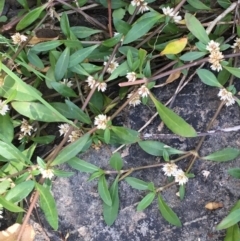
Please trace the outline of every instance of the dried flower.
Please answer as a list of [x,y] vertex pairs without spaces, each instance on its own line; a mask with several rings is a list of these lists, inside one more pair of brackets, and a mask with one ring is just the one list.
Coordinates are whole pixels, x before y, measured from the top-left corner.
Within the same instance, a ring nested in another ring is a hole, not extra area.
[[63,124],[62,124],[58,126],[59,128],[60,136],[64,135],[65,136],[69,130],[70,127],[69,124],[65,124],[67,123]]
[[59,82],[69,87],[70,88],[73,86],[72,81],[68,81],[68,79],[63,79],[63,81]]
[[168,176],[172,176],[175,175],[176,171],[177,173],[177,168],[178,168],[176,164],[174,163],[167,163],[166,165],[165,163],[162,169],[164,171],[164,175]]
[[75,141],[81,137],[82,135],[82,131],[78,129],[77,130],[73,130],[69,136],[69,138],[68,142],[72,142],[71,143]]
[[[115,57],[115,55],[112,60],[110,62],[107,69],[107,73],[111,73],[110,74],[120,65],[114,60],[116,60]],[[106,66],[108,62],[107,60],[105,63],[104,61],[104,66]],[[109,56],[106,58],[109,59]]]
[[101,90],[103,92],[106,90],[107,86],[108,85],[104,82],[97,82],[96,85],[98,89],[99,92]]
[[41,173],[43,178],[45,178],[52,179],[54,175],[53,170],[51,169],[44,169],[40,167],[39,166],[39,170]]
[[224,57],[222,54],[222,52],[216,51],[212,51],[210,55],[209,56],[209,63],[213,64],[209,67],[213,70],[217,70],[218,72],[223,69],[222,68],[220,61],[222,61]]
[[205,178],[209,178],[208,177],[210,173],[209,171],[205,170],[204,171],[203,169],[202,174]]
[[188,178],[185,174],[181,169],[179,169],[174,173],[175,181],[176,182],[180,183],[179,184],[179,185],[183,185],[183,184],[187,183],[188,179]]
[[97,129],[104,129],[102,130],[106,129],[107,125],[107,123],[110,119],[110,117],[105,116],[107,115],[101,114],[97,116],[96,116],[94,121],[94,125],[98,126],[97,127]]
[[206,51],[207,50],[211,53],[214,51],[220,51],[220,47],[219,49],[220,44],[219,43],[212,40],[211,40],[206,47]]
[[49,9],[49,13],[48,11],[50,18],[54,19],[54,16],[55,8],[51,7]]
[[21,34],[17,32],[18,33],[16,33],[12,36],[11,37],[13,41],[14,44],[20,44],[26,41],[27,40],[27,36],[23,35],[21,35]]
[[144,85],[142,85],[138,90],[138,94],[142,97],[147,97],[149,94],[149,89]]
[[173,18],[174,22],[177,23],[181,21],[182,19],[182,17],[177,15],[179,14],[178,13],[180,12],[174,13],[174,9],[169,7],[169,6],[165,8],[162,8],[162,10],[164,14],[165,15],[170,17]]
[[5,101],[0,100],[0,114],[4,116],[4,114],[5,116],[8,110],[9,110],[9,106],[7,105]]
[[[138,93],[133,97],[134,98],[130,100],[129,105],[134,106],[134,107],[140,104],[141,102],[139,94]],[[133,92],[129,93],[131,94],[128,94],[127,98],[131,98],[133,94]]]
[[93,89],[96,84],[96,79],[95,81],[94,77],[90,76],[89,75],[86,81],[87,82],[89,87],[92,89]]
[[25,137],[27,135],[31,136],[31,131],[33,131],[33,126],[28,124],[30,123],[26,120],[24,118],[23,121],[21,123],[20,129],[22,133]]
[[129,82],[134,82],[136,79],[136,73],[134,72],[129,72],[128,74],[127,72],[126,78],[127,78]]
[[236,37],[235,42],[232,47],[233,49],[234,47],[234,53],[239,51],[240,49],[240,38],[237,38]]
[[221,88],[218,94],[218,95],[222,101],[224,101],[227,107],[228,106],[233,105],[235,102],[235,100],[232,93],[226,89],[225,88]]

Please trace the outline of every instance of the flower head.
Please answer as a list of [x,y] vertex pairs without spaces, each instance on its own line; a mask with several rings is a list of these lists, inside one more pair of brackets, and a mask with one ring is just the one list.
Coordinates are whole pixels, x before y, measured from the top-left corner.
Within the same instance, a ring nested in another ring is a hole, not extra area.
[[181,21],[182,19],[182,17],[178,15],[179,13],[180,12],[174,13],[174,9],[169,7],[169,6],[165,8],[162,8],[162,10],[164,14],[165,15],[170,17],[173,18],[174,22],[177,23]]
[[105,116],[107,115],[101,114],[97,116],[96,116],[94,121],[94,125],[98,126],[97,127],[97,129],[101,129],[105,130],[107,126],[107,123],[110,119],[110,117]]
[[[134,106],[134,107],[140,104],[141,102],[139,94],[138,93],[133,97],[134,98],[130,100],[129,105]],[[133,94],[133,92],[129,93],[131,94],[128,94],[127,98],[131,98]]]
[[22,133],[25,137],[27,135],[31,136],[31,132],[33,131],[33,126],[28,124],[30,123],[26,120],[24,118],[21,123],[20,129]]
[[[115,55],[110,62],[107,69],[107,72],[111,74],[119,65],[115,60],[116,60],[115,57]],[[105,61],[104,64],[104,66],[106,66],[108,62],[109,61]],[[109,56],[106,58],[109,59]]]
[[233,49],[234,47],[234,53],[239,51],[240,49],[240,38],[237,38],[236,37],[235,42],[232,47]]
[[40,167],[39,166],[39,170],[41,173],[43,178],[45,178],[52,179],[54,175],[53,170],[51,169],[44,169]]
[[0,100],[0,114],[2,115],[6,115],[7,111],[9,110],[9,106],[5,103],[5,101]]
[[181,185],[186,184],[188,180],[188,178],[185,174],[180,168],[179,170],[178,170],[174,173],[175,181],[176,182],[180,183],[178,184]]
[[221,69],[222,71],[222,67],[220,62],[222,61],[224,57],[222,53],[223,52],[216,51],[212,51],[210,55],[209,56],[209,63],[213,64],[209,67],[213,70],[215,70],[219,72]]
[[101,90],[103,92],[106,90],[107,86],[108,85],[104,82],[97,82],[96,85],[98,89],[99,92]]
[[149,89],[144,85],[142,85],[138,90],[138,94],[142,97],[147,97],[149,94]]
[[175,175],[176,171],[177,173],[177,168],[178,168],[176,164],[174,163],[167,163],[166,165],[165,163],[162,169],[164,171],[164,175],[168,176],[172,176]]
[[69,138],[68,142],[72,142],[71,143],[75,141],[81,137],[82,135],[82,131],[78,129],[77,130],[73,130],[69,136]]
[[126,78],[127,78],[129,82],[134,82],[136,79],[136,73],[134,72],[129,72],[128,74],[127,72]]
[[223,100],[226,104],[226,106],[229,106],[234,104],[235,103],[235,99],[233,98],[233,94],[231,92],[224,88],[221,88],[218,94],[218,95],[222,101]]
[[204,171],[203,169],[202,174],[205,178],[209,178],[208,177],[210,173],[209,171],[205,170]]
[[27,36],[23,35],[21,35],[21,34],[17,32],[18,33],[16,33],[12,36],[11,37],[13,41],[14,44],[20,44],[26,41],[27,40]]
[[206,47],[206,51],[207,50],[211,53],[214,51],[220,51],[220,47],[219,49],[220,44],[219,43],[212,40],[211,40]]
[[60,136],[63,136],[61,135],[65,136],[69,130],[70,127],[69,124],[65,124],[67,123],[63,124],[62,124],[58,126],[59,128]]
[[72,81],[68,81],[68,79],[62,79],[64,80],[60,82],[60,83],[65,85],[69,87],[70,88],[73,86]]
[[89,75],[86,81],[87,82],[89,87],[92,89],[93,89],[96,84],[96,79],[95,81],[94,77],[90,76]]

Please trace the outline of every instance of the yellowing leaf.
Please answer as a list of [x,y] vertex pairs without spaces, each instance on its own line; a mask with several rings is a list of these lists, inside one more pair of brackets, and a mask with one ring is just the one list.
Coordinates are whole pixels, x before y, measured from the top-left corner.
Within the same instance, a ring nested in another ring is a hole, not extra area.
[[177,79],[178,79],[181,73],[181,71],[176,71],[178,72],[173,72],[175,73],[170,74],[165,83],[167,84],[171,83]]
[[186,47],[188,39],[186,38],[181,38],[181,39],[173,41],[166,45],[166,46],[162,52],[160,53],[161,57],[162,55],[173,54],[177,54],[184,50],[185,46]]

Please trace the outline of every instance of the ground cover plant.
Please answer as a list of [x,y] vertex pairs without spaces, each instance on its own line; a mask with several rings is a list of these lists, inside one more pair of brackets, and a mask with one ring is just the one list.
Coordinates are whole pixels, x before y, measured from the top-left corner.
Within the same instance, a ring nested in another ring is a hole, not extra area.
[[[3,217],[8,212],[17,213],[13,230],[9,233],[11,240],[34,240],[34,232],[31,226],[27,226],[34,207],[38,203],[53,230],[58,230],[58,214],[54,198],[51,192],[52,180],[56,177],[69,177],[74,173],[62,170],[62,164],[66,164],[79,171],[90,173],[89,181],[97,180],[99,196],[103,203],[103,215],[106,225],[112,225],[117,218],[119,210],[119,192],[118,183],[122,181],[127,182],[131,187],[145,192],[145,197],[139,201],[136,212],[144,210],[157,198],[159,214],[172,225],[180,227],[182,223],[178,216],[163,198],[162,192],[174,185],[179,185],[179,197],[183,202],[189,179],[195,177],[192,168],[197,159],[219,163],[233,160],[240,156],[240,149],[228,147],[201,157],[199,151],[207,135],[213,134],[212,125],[223,108],[227,108],[232,105],[240,105],[240,101],[237,97],[238,91],[233,84],[233,77],[240,77],[238,58],[240,54],[239,1],[220,0],[216,1],[184,0],[168,1],[146,0],[119,1],[101,0],[92,1],[82,0],[74,1],[54,0],[33,2],[25,0],[17,0],[18,14],[13,17],[8,15],[9,2],[1,0],[0,7],[1,34],[0,97],[0,158],[1,162],[0,197],[1,212]],[[192,79],[196,75],[210,88],[218,88],[219,105],[205,132],[201,134],[170,108],[176,96]],[[145,136],[140,132],[156,117],[174,134],[186,138],[201,137],[194,150],[180,150]],[[155,105],[156,112],[140,130],[134,130],[124,126],[114,125],[114,119],[127,107],[136,109],[138,105]],[[121,151],[125,145],[137,144],[150,155],[161,157],[161,162],[149,165],[125,169]],[[84,153],[90,148],[101,148],[102,144],[119,146],[112,154],[109,162],[112,169],[107,170],[89,163],[78,155]],[[226,229],[225,241],[239,241],[240,202],[238,201],[227,216],[215,228],[219,230]],[[168,184],[155,187],[153,179],[151,183],[132,177],[132,173],[148,168],[159,168],[159,172],[168,177]],[[161,92],[162,87],[177,81],[179,83],[174,95],[165,103],[155,97],[156,91]],[[86,23],[72,24],[71,15],[82,16]],[[236,167],[227,172],[235,178],[240,178],[240,169]],[[188,159],[188,167],[183,171],[177,164]],[[54,147],[49,152],[41,153],[38,148]],[[93,16],[100,11],[105,14],[104,20]],[[238,131],[240,127],[232,127],[221,131]],[[105,176],[114,176],[114,181],[110,182]],[[216,203],[211,203],[210,208],[221,207]]]

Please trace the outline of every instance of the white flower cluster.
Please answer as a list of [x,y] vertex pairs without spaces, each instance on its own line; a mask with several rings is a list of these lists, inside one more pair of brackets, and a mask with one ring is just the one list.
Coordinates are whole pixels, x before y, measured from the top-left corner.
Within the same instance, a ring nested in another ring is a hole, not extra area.
[[23,35],[21,35],[21,34],[17,32],[18,33],[16,33],[12,36],[11,37],[13,41],[14,44],[18,44],[18,45],[26,41],[27,40],[27,36]]
[[[69,138],[68,141],[68,142],[72,142],[71,143],[75,141],[80,138],[83,134],[83,133],[80,129],[76,129],[72,131],[68,138]],[[66,124],[62,124],[58,126],[59,128],[60,136],[63,136],[61,135],[65,136],[68,132],[70,128],[70,125],[65,123]]]
[[108,85],[104,82],[99,82],[95,80],[93,76],[88,76],[87,80],[85,81],[87,82],[89,87],[91,88],[89,89],[93,89],[95,86],[99,89],[97,90],[100,91],[104,92],[106,90],[107,86]]
[[9,110],[9,106],[7,105],[5,101],[0,100],[0,114],[2,115],[6,115],[7,111]]
[[95,125],[97,126],[97,129],[101,129],[105,130],[107,127],[107,123],[110,119],[110,117],[107,117],[107,116],[103,114],[99,114],[99,115],[95,117],[94,124]]
[[24,119],[23,119],[21,123],[20,130],[21,131],[19,135],[19,138],[18,139],[20,140],[27,136],[31,136],[32,132],[32,131],[36,131],[36,129],[34,129],[32,125],[30,125],[28,121]]
[[149,9],[147,5],[147,4],[148,3],[143,0],[132,0],[131,3],[132,7],[133,6],[139,7],[137,14],[142,13],[148,11],[149,11]]
[[209,63],[213,64],[210,67],[211,69],[215,71],[215,70],[219,72],[221,69],[222,71],[222,67],[220,62],[222,61],[224,57],[222,53],[221,51],[220,53],[220,45],[219,43],[212,40],[211,40],[206,47],[206,51],[207,49],[210,53],[209,58]]
[[178,15],[179,13],[180,12],[174,13],[174,9],[169,7],[169,6],[165,8],[162,8],[162,10],[164,14],[165,15],[170,17],[173,18],[174,22],[177,23],[181,21],[182,19],[182,17]]
[[47,178],[51,180],[54,176],[53,170],[51,169],[44,169],[40,167],[38,168],[40,172],[41,173],[43,178]]
[[65,85],[70,88],[74,85],[73,84],[71,80],[70,82],[68,79],[62,79],[64,80],[60,82],[60,83]]
[[164,175],[168,176],[171,177],[169,176],[174,176],[175,178],[175,182],[178,182],[179,185],[182,185],[187,183],[188,179],[188,178],[185,174],[181,169],[178,169],[178,166],[174,163],[168,163],[163,165],[165,166],[161,169],[164,171]]
[[[116,63],[116,60],[115,55],[110,62],[107,69],[107,73],[111,73],[109,74],[113,73],[113,72],[119,65],[117,61]],[[109,61],[106,61],[104,62],[104,66],[106,66],[108,62]],[[109,55],[107,58],[107,60],[109,59]]]
[[232,93],[226,89],[225,88],[221,88],[218,94],[218,95],[222,101],[224,101],[227,107],[228,106],[233,105],[235,102],[235,100]]
[[234,49],[234,53],[239,52],[240,50],[240,38],[236,38],[235,41],[235,42],[232,47]]

